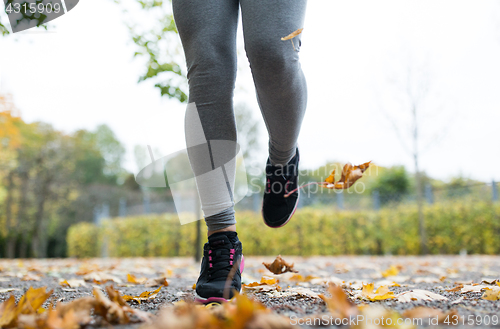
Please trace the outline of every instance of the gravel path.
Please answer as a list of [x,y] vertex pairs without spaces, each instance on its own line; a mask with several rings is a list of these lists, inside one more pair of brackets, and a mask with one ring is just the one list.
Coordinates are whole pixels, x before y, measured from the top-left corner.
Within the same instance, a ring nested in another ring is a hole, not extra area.
[[[311,316],[321,317],[329,312],[322,299],[315,297],[313,293],[326,294],[328,280],[341,285],[354,303],[359,304],[379,305],[400,313],[418,306],[433,307],[446,312],[453,309],[461,316],[455,328],[486,327],[485,322],[489,319],[489,327],[500,327],[500,300],[492,301],[482,299],[483,291],[474,292],[446,291],[461,285],[482,284],[488,287],[498,286],[494,281],[500,279],[500,256],[490,256],[372,257],[368,256],[312,257],[304,258],[283,256],[285,260],[294,264],[298,273],[274,275],[264,268],[262,261],[273,262],[272,257],[245,257],[244,283],[260,281],[263,275],[279,279],[280,292],[269,287],[269,291],[246,292],[277,313],[291,318],[292,323]],[[123,294],[136,296],[145,291],[151,291],[157,288],[147,288],[142,284],[127,283],[127,275],[131,274],[138,278],[153,278],[165,276],[169,285],[161,289],[156,298],[139,304],[131,303],[132,307],[156,314],[163,307],[180,300],[193,301],[194,294],[193,285],[196,281],[199,265],[189,258],[130,258],[126,259],[95,259],[87,260],[65,259],[41,260],[0,260],[0,301],[5,301],[12,293],[18,300],[29,287],[46,287],[54,292],[45,305],[55,301],[64,302],[91,295],[94,287],[103,288],[110,283]],[[391,299],[371,302],[360,297],[363,284],[374,283],[375,287],[386,284],[394,294],[421,288],[442,296],[447,300],[415,301],[404,303]],[[85,286],[71,288],[62,286],[60,281],[87,278]],[[138,328],[139,324],[115,327],[120,328]],[[112,279],[106,283],[99,282],[107,279]],[[495,326],[494,319],[496,315],[498,320]]]

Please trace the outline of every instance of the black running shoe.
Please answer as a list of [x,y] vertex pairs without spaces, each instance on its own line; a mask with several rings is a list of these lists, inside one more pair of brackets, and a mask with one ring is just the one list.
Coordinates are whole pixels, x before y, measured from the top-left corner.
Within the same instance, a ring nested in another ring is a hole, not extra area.
[[298,187],[298,178],[299,172],[298,170],[299,156],[298,148],[295,155],[286,166],[273,166],[268,158],[266,166],[266,188],[263,199],[262,214],[265,224],[273,228],[283,227],[290,219],[293,215],[297,207],[299,198],[299,189],[286,198],[283,196]]
[[232,298],[235,290],[241,292],[241,276],[244,266],[244,259],[242,253],[242,245],[237,236],[236,232],[220,232],[209,235],[208,242],[204,246],[204,253],[201,268],[200,275],[196,284],[196,296],[195,300],[200,303],[223,302],[228,301],[224,297],[224,292],[226,281],[234,264],[240,261],[239,267],[234,274],[232,281],[230,285],[227,297]]

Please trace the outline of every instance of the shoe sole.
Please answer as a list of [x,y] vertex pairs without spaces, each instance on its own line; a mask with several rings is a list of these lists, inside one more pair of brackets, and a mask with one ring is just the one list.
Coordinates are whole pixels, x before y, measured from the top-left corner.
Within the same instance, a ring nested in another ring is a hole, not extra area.
[[272,226],[267,223],[264,217],[263,206],[263,200],[262,203],[261,208],[262,208],[261,212],[262,214],[263,220],[265,224],[266,225],[271,228],[279,228],[285,226],[290,220],[294,214],[297,209],[300,197],[300,190],[301,189],[297,190],[298,194],[297,200],[293,210],[291,214],[284,223],[278,226]]
[[[203,304],[207,304],[215,302],[216,303],[222,303],[230,301],[222,297],[212,297],[206,298],[199,296],[196,292],[195,295],[195,302]],[[240,273],[243,273],[244,269],[244,257],[242,254],[242,260],[240,266]],[[239,293],[241,293],[241,289],[242,291],[241,287]]]

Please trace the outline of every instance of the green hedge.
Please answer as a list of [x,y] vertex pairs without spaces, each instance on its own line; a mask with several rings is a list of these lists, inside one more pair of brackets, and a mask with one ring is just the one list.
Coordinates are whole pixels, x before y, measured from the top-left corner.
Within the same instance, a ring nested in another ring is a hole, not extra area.
[[[238,233],[246,255],[331,255],[354,254],[388,254],[407,255],[420,253],[417,210],[415,206],[405,205],[376,211],[340,211],[325,209],[320,210],[306,208],[298,210],[291,221],[285,227],[278,229],[271,229],[266,226],[258,213],[248,212],[237,212]],[[135,217],[113,219],[106,222],[100,229],[89,223],[80,223],[70,228],[67,238],[69,256],[84,257],[99,256],[102,244],[107,247],[108,255],[114,257],[145,256],[189,256],[194,254],[195,223],[180,225],[176,215],[148,215]],[[464,248],[469,253],[500,254],[500,205],[485,202],[466,204],[457,202],[453,203],[429,205],[425,207],[425,223],[428,239],[428,248],[431,254],[457,254]],[[203,235],[206,225],[202,223]]]

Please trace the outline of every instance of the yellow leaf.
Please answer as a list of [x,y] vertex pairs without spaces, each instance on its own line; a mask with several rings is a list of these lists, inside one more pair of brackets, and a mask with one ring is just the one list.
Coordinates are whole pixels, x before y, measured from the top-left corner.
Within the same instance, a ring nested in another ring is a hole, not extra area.
[[362,293],[362,297],[363,296],[371,301],[373,301],[389,299],[395,298],[394,293],[390,291],[389,290],[388,286],[383,286],[379,287],[374,293],[374,283],[369,283],[371,284],[363,285]]
[[135,296],[123,295],[123,299],[126,301],[133,301],[131,300],[138,302],[140,305],[141,301],[144,301],[149,300],[155,298],[161,289],[162,287],[160,286],[159,288],[154,291],[146,291],[142,292],[139,296]]
[[485,288],[485,291],[483,295],[482,294],[482,299],[493,301],[495,301],[500,300],[500,288],[498,287],[494,287],[492,288]]
[[142,284],[148,280],[148,279],[144,277],[142,278],[138,278],[136,277],[132,274],[127,274],[127,282],[135,284]]
[[382,276],[384,277],[395,276],[399,274],[399,272],[398,268],[392,265],[388,268],[388,269],[382,272]]

